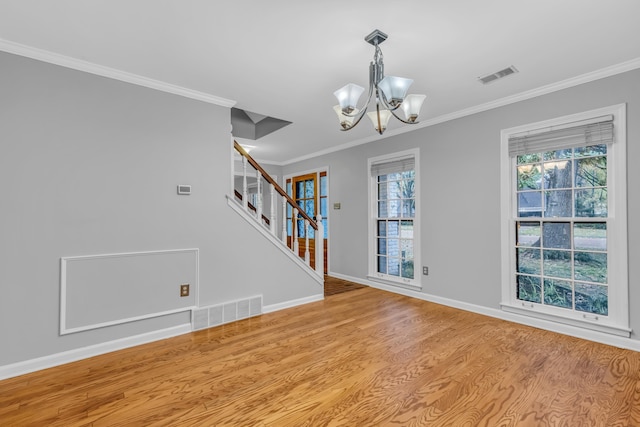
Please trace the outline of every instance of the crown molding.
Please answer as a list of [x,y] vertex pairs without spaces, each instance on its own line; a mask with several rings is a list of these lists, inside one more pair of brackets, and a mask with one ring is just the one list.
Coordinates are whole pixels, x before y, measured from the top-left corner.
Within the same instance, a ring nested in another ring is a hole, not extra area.
[[[426,120],[414,126],[400,128],[388,131],[382,138],[378,135],[374,135],[284,161],[268,161],[264,163],[279,166],[284,166],[354,147],[378,140],[391,138],[398,135],[493,109],[576,86],[636,69],[640,68],[640,57],[628,61],[517,94]],[[161,91],[208,103],[230,108],[235,105],[236,101],[216,96],[116,69],[103,66],[82,60],[2,39],[0,39],[0,51],[6,52],[53,64]]]
[[284,166],[350,148],[377,140],[387,139],[405,133],[414,131],[467,116],[541,96],[622,73],[640,68],[640,57],[628,61],[547,85],[517,94],[499,99],[423,121],[414,126],[407,126],[389,131],[382,138],[376,134],[323,150],[281,162],[278,166]]
[[10,41],[4,39],[0,39],[0,50],[9,53],[76,70],[132,84],[197,100],[208,103],[230,108],[236,104],[236,101],[220,97],[157,80],[120,70],[100,65],[90,62],[21,44]]

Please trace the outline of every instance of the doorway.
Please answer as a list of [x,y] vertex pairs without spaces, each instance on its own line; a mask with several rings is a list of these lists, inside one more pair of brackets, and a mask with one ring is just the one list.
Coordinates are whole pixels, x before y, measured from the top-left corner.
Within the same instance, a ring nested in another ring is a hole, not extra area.
[[[325,275],[328,270],[328,179],[326,171],[318,171],[296,176],[286,179],[286,189],[287,193],[304,211],[310,217],[315,219],[318,214],[322,215],[322,220],[324,227],[324,246],[323,251],[324,267]],[[287,244],[291,247],[293,238],[298,239],[299,251],[298,255],[304,257],[305,245],[307,236],[304,224],[304,220],[299,213],[295,221],[295,236],[292,236],[293,232],[293,211],[290,206],[287,211]],[[310,261],[312,268],[315,268],[315,230],[310,227],[309,234],[309,241]]]

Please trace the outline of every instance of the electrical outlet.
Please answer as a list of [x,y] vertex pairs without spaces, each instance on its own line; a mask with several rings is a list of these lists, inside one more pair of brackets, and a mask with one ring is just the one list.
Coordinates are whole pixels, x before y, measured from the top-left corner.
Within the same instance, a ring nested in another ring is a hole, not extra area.
[[427,266],[423,266],[423,275],[428,275],[429,273],[428,267]]
[[181,297],[185,297],[189,296],[190,285],[188,284],[184,284],[180,285],[180,295]]

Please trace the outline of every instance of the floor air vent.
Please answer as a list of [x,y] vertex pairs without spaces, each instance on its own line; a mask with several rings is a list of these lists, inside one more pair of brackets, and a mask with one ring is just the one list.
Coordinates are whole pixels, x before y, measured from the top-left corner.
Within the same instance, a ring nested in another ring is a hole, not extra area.
[[196,330],[208,328],[255,316],[262,314],[262,296],[257,296],[246,299],[239,300],[211,306],[198,308],[192,311],[192,329]]

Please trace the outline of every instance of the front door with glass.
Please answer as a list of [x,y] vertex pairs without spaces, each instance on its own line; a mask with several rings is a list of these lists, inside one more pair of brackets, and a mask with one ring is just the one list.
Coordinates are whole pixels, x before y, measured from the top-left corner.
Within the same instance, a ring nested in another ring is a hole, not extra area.
[[[324,271],[327,272],[327,249],[328,245],[327,238],[328,234],[327,201],[327,191],[328,189],[326,172],[319,172],[302,175],[287,179],[286,184],[287,193],[292,197],[308,216],[315,219],[318,214],[321,214],[324,227]],[[305,228],[304,220],[299,212],[295,221],[292,219],[293,211],[289,205],[287,212],[287,244],[291,247],[294,238],[298,240],[299,256],[304,257],[305,247],[307,236]],[[314,229],[309,226],[309,240],[310,262],[312,267],[315,268],[315,242],[316,234]]]

